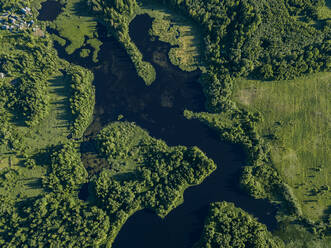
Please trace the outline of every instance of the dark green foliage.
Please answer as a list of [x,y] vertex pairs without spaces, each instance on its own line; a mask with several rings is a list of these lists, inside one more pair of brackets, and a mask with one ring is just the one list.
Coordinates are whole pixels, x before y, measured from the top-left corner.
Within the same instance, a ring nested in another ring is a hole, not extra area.
[[163,141],[154,139],[148,136],[147,132],[143,130],[131,123],[113,123],[100,132],[98,137],[98,141],[100,145],[100,149],[107,158],[113,168],[109,171],[103,172],[96,182],[96,193],[101,202],[110,212],[114,213],[119,209],[127,211],[131,204],[139,204],[143,207],[154,209],[159,215],[164,216],[182,200],[183,191],[189,186],[201,183],[205,177],[209,175],[216,167],[212,160],[208,159],[197,147],[188,148],[180,146],[174,147],[168,147]]
[[70,81],[72,90],[70,100],[70,106],[72,114],[74,119],[72,127],[72,132],[75,137],[80,137],[91,122],[93,117],[93,113],[95,102],[95,90],[92,82],[94,78],[93,73],[88,70],[78,66],[72,66],[66,71]]
[[80,186],[87,181],[87,173],[80,158],[80,154],[77,147],[75,147],[74,143],[67,143],[61,147],[51,155],[51,162],[47,176],[43,181],[44,185],[53,191],[59,192],[66,191],[73,191],[79,189]]
[[53,194],[53,193],[31,202],[26,202],[26,207],[22,206],[19,212],[7,199],[1,204],[0,213],[0,245],[5,248],[28,247],[95,247],[99,244],[104,242],[110,225],[108,216],[102,210],[95,207],[90,207],[79,200],[69,195],[63,194]]
[[97,138],[101,154],[106,157],[110,165],[110,169],[102,171],[98,178],[94,181],[94,190],[98,206],[106,210],[110,216],[113,223],[118,223],[111,226],[108,244],[112,243],[122,225],[130,215],[139,210],[146,208],[151,209],[156,212],[159,216],[164,217],[173,209],[182,203],[184,190],[193,185],[201,183],[210,173],[216,169],[216,165],[209,159],[196,147],[188,148],[180,146],[172,147],[167,146],[163,141],[155,139],[149,136],[147,132],[138,127],[134,123],[120,122],[114,122],[101,131]]
[[248,247],[261,248],[279,248],[284,247],[284,244],[279,240],[273,237],[268,231],[265,225],[259,223],[256,219],[240,209],[235,207],[234,204],[225,202],[218,202],[212,204],[204,227],[201,239],[195,246],[197,248],[244,248]]
[[[55,52],[52,48],[52,45],[47,38],[37,38],[30,34],[23,33],[8,35],[0,37],[2,43],[3,49],[0,53],[0,70],[6,74],[6,76],[12,78],[11,84],[4,85],[6,90],[6,107],[15,113],[18,119],[24,120],[27,125],[32,126],[38,124],[47,114],[49,106],[48,87],[47,81],[53,73],[57,66]],[[7,49],[14,49],[9,52]]]
[[[0,131],[0,145],[5,145],[5,147],[11,148],[19,146],[20,142],[20,138],[16,131],[12,126],[10,123],[10,117],[9,117],[5,107],[2,105],[6,104],[0,100],[0,124],[1,122]],[[5,96],[6,92],[0,85],[0,99],[5,99],[4,94]]]
[[14,97],[10,100],[13,104],[11,109],[21,118],[24,119],[26,124],[30,126],[37,124],[40,120],[44,119],[48,111],[48,106],[49,104],[48,95],[44,93],[47,92],[47,80],[36,77],[30,77],[22,77],[15,82],[17,82],[13,90]]
[[59,196],[51,195],[51,194],[35,202],[33,207],[32,214],[30,213],[29,217],[32,221],[29,229],[30,233],[28,234],[30,246],[31,247],[42,245],[58,246],[58,242],[60,241],[61,246],[72,247],[83,247],[94,246],[105,240],[109,226],[109,220],[106,214],[101,210],[95,207],[91,208],[83,204],[76,199],[63,195]]
[[145,81],[146,85],[150,85],[154,82],[156,77],[156,73],[154,67],[149,63],[143,60],[143,56],[135,45],[131,40],[129,33],[129,24],[132,18],[137,7],[137,2],[134,0],[116,0],[112,1],[98,0],[88,0],[88,4],[93,12],[103,21],[106,25],[111,27],[111,31],[122,45],[123,45],[131,59],[136,69],[138,75]]

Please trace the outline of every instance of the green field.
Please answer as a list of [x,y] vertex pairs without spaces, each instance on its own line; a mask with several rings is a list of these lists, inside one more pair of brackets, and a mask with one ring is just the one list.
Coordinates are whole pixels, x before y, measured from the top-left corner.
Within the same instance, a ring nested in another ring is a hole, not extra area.
[[304,77],[289,81],[277,81],[267,82],[248,80],[235,80],[233,98],[238,104],[252,111],[261,111],[264,120],[257,124],[257,130],[260,135],[265,138],[271,146],[271,157],[275,166],[285,182],[291,186],[300,203],[304,215],[312,220],[316,220],[322,217],[331,204],[330,180],[331,170],[330,164],[331,160],[330,145],[330,110],[331,102],[330,98],[331,82],[331,73],[320,73]]
[[184,71],[195,71],[202,63],[201,58],[202,50],[202,34],[200,29],[190,20],[174,10],[162,5],[153,3],[150,1],[141,1],[143,2],[137,10],[137,14],[147,14],[154,19],[150,33],[151,35],[160,38],[158,39],[177,47],[172,47],[169,52],[169,58],[172,64],[177,66]]
[[[56,19],[54,22],[50,23],[50,26],[58,31],[60,37],[56,37],[56,39],[61,45],[65,46],[65,50],[69,55],[73,53],[78,49],[88,44],[93,48],[93,61],[97,63],[97,55],[100,49],[101,43],[97,38],[96,28],[97,24],[95,18],[88,14],[88,8],[85,2],[81,0],[72,0],[67,2],[63,11]],[[54,33],[53,36],[57,36]]]

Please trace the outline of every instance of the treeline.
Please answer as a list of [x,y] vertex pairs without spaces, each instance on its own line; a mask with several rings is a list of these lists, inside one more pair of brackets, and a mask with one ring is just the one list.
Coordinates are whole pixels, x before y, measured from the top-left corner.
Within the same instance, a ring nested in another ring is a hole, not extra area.
[[208,216],[207,216],[200,241],[193,247],[198,248],[202,247],[215,248],[244,248],[248,247],[261,248],[277,248],[286,247],[280,239],[273,237],[271,233],[267,230],[266,226],[260,223],[253,217],[241,209],[235,207],[233,203],[221,202],[217,202],[211,204]]
[[11,123],[11,118],[9,114],[6,105],[7,107],[7,96],[8,98],[7,91],[7,87],[3,85],[0,85],[0,124],[1,122],[0,131],[0,145],[4,145],[4,147],[6,147],[10,149],[18,147],[21,142],[20,138],[16,130]]
[[114,226],[109,239],[110,244],[115,237],[121,226],[130,215],[137,210],[146,208],[151,209],[156,212],[159,216],[164,217],[174,208],[183,202],[183,191],[190,186],[201,183],[210,173],[216,169],[216,166],[212,160],[208,158],[196,147],[188,148],[180,146],[172,147],[167,146],[163,141],[155,139],[149,136],[147,132],[138,127],[134,124],[125,122],[116,122],[111,124],[101,131],[97,138],[101,154],[109,161],[110,168],[101,172],[100,176],[95,180],[94,185],[95,196],[99,206],[107,211],[113,221],[120,224]]
[[95,102],[95,89],[92,83],[94,79],[94,76],[92,72],[79,66],[72,65],[66,70],[66,74],[69,79],[71,90],[70,103],[70,107],[73,117],[72,129],[72,133],[74,137],[80,137],[92,121],[93,117],[93,113]]
[[50,157],[51,162],[46,176],[43,180],[43,184],[46,189],[56,192],[71,192],[79,189],[83,183],[86,183],[88,175],[86,169],[85,169],[80,157],[80,153],[76,150],[78,149],[73,142],[63,145],[58,149],[54,149],[54,150]]
[[137,2],[134,0],[116,0],[112,1],[100,0],[88,0],[88,4],[95,15],[97,15],[106,25],[111,27],[111,31],[121,44],[123,45],[131,59],[136,69],[137,73],[145,82],[148,85],[152,84],[155,80],[156,76],[156,73],[154,68],[149,62],[143,61],[143,56],[136,46],[131,40],[129,33],[129,25],[132,19],[135,15],[135,10],[137,7]]
[[300,217],[302,213],[300,205],[289,186],[284,184],[280,176],[272,164],[270,157],[270,146],[257,134],[256,127],[256,123],[262,120],[262,116],[258,113],[253,113],[241,110],[230,113],[231,112],[225,112],[217,114],[207,113],[196,113],[186,110],[184,113],[185,117],[189,119],[197,119],[203,122],[207,125],[216,130],[222,140],[224,140],[243,145],[244,148],[247,155],[247,165],[243,169],[240,183],[243,188],[256,198],[267,198],[280,201],[283,208],[287,213],[294,214]]
[[55,51],[52,47],[52,43],[47,38],[37,37],[27,32],[18,34],[13,34],[3,30],[4,34],[0,36],[0,72],[4,73],[4,78],[0,79],[0,117],[1,121],[0,134],[0,143],[11,149],[19,149],[23,147],[19,133],[14,124],[25,125],[30,127],[35,126],[46,117],[49,111],[50,100],[49,98],[48,81],[53,73],[59,66]]
[[[47,81],[57,68],[56,55],[49,40],[45,38],[37,38],[30,34],[24,33],[20,34],[10,34],[0,37],[3,47],[7,47],[7,49],[2,49],[0,53],[0,71],[4,72],[6,76],[13,79],[6,84],[6,108],[14,112],[18,119],[23,120],[27,126],[33,126],[39,123],[47,115],[49,108],[48,86]],[[6,50],[14,47],[16,48],[10,51]]]

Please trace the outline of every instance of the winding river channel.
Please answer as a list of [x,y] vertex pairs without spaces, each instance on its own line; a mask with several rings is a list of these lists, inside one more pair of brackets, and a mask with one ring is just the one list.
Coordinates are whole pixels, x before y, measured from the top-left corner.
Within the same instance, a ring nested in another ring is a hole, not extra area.
[[[65,54],[64,49],[56,45],[60,57],[88,68],[94,72],[95,77],[94,84],[96,88],[96,103],[93,122],[83,136],[86,143],[98,132],[111,121],[117,120],[118,115],[123,115],[125,120],[135,122],[150,133],[153,137],[163,139],[169,145],[197,146],[218,164],[218,169],[214,172],[200,185],[189,188],[184,194],[184,203],[172,211],[166,218],[162,219],[149,210],[140,211],[129,218],[115,240],[112,248],[127,248],[131,247],[144,248],[190,248],[199,239],[208,210],[209,203],[219,201],[228,201],[245,210],[256,217],[271,230],[276,228],[276,207],[264,200],[255,200],[239,189],[239,177],[241,169],[245,164],[245,154],[240,146],[221,141],[215,133],[199,121],[185,119],[183,115],[184,108],[194,111],[204,111],[204,103],[205,99],[198,81],[201,71],[184,72],[170,63],[167,55],[170,48],[169,44],[157,40],[151,41],[147,31],[151,28],[152,19],[146,15],[139,15],[130,23],[130,36],[144,56],[144,60],[150,62],[156,68],[157,80],[150,86],[146,86],[138,76],[133,65],[125,51],[113,37],[107,37],[105,27],[98,26],[99,39],[103,42],[99,56],[100,63],[96,64],[92,62],[90,57],[84,59],[79,57],[79,50],[69,57]],[[83,154],[83,159],[89,173],[96,173],[102,169],[102,163],[92,157]],[[83,152],[88,153],[88,149],[82,148]]]

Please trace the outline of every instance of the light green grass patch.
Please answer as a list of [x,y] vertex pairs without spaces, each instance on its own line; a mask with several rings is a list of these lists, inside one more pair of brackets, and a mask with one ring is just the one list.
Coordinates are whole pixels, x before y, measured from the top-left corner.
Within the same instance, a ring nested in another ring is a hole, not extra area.
[[169,58],[172,64],[177,66],[184,71],[193,71],[202,65],[201,58],[202,41],[201,30],[191,21],[181,15],[174,10],[169,9],[162,5],[148,2],[150,1],[141,1],[144,3],[140,3],[140,7],[137,11],[137,14],[147,14],[154,19],[150,33],[151,35],[159,38],[159,40],[166,42],[176,47],[171,48],[169,52]]
[[93,51],[93,56],[92,58],[93,62],[97,63],[98,61],[98,54],[100,50],[100,48],[102,44],[102,42],[95,38],[91,39],[88,39],[86,43],[90,45],[94,50]]
[[279,81],[267,82],[248,80],[236,80],[235,84],[233,96],[236,102],[240,105],[253,111],[260,111],[265,119],[257,125],[257,130],[260,135],[265,137],[272,147],[271,154],[272,160],[284,181],[291,186],[301,205],[304,215],[312,220],[316,220],[323,216],[324,212],[331,204],[331,194],[329,177],[331,173],[330,133],[331,119],[330,113],[331,101],[330,95],[331,86],[331,73],[320,73],[290,81]]
[[[92,17],[87,13],[88,9],[85,1],[79,0],[69,0],[66,5],[63,11],[56,19],[51,25],[55,27],[61,37],[68,40],[71,43],[67,45],[65,49],[68,54],[72,54],[78,49],[85,45],[85,39],[93,39],[96,35],[96,29],[97,23],[94,17]],[[96,50],[98,48],[94,47]]]
[[331,16],[331,11],[330,7],[331,7],[331,3],[329,3],[330,6],[326,6],[320,7],[317,9],[317,14],[319,19],[323,20],[324,19],[329,19]]

